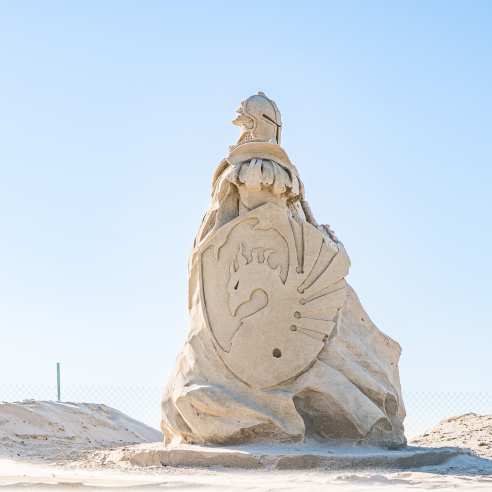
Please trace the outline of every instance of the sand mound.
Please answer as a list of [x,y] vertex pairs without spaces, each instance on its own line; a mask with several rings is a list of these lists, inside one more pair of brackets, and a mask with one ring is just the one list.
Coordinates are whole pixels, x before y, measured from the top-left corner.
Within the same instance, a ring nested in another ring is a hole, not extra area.
[[84,451],[138,443],[160,441],[162,437],[160,432],[141,423],[114,409],[102,404],[78,403],[61,403],[50,401],[41,401],[27,400],[22,402],[10,403],[0,403],[0,458],[57,459],[75,459]]
[[492,459],[492,415],[480,415],[473,413],[468,413],[463,415],[449,418],[440,422],[437,426],[412,440],[411,445],[430,446],[436,446],[436,445],[468,448],[472,450],[481,457]]

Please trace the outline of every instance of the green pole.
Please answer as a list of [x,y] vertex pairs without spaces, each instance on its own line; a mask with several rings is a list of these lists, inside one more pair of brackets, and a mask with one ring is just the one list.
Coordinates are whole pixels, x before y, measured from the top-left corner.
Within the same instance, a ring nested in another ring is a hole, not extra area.
[[61,363],[57,362],[57,401],[60,402],[61,400],[61,377],[60,364]]

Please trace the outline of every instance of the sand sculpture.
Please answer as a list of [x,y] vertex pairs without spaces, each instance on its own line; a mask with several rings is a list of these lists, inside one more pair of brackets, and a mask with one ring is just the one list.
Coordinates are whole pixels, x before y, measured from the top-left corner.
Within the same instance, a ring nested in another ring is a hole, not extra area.
[[276,104],[260,92],[242,102],[234,122],[241,130],[239,139],[215,170],[212,187],[212,201],[196,237],[190,261],[189,282],[190,327],[187,340],[162,398],[162,429],[167,443],[219,444],[302,441],[308,438],[325,441],[346,441],[397,448],[405,445],[403,422],[405,412],[401,394],[398,366],[401,347],[372,323],[346,279],[351,264],[343,245],[328,226],[317,224],[305,198],[304,188],[298,172],[281,146],[282,119]]

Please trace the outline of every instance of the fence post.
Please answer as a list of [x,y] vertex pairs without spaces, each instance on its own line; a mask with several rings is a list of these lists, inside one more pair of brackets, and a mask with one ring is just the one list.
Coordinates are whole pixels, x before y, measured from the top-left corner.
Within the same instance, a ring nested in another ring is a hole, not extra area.
[[57,401],[60,402],[61,400],[61,375],[60,364],[58,361],[56,365],[57,369]]

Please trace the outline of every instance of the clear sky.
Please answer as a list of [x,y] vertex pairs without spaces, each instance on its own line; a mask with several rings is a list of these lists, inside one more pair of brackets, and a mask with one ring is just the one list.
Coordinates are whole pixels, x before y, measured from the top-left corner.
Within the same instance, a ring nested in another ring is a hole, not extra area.
[[239,101],[261,89],[278,103],[284,122],[283,144],[299,170],[317,221],[330,224],[344,243],[353,262],[349,279],[376,325],[402,344],[401,374],[404,391],[491,391],[492,165],[492,3],[487,1],[317,2],[212,2],[116,1],[0,1],[0,383],[52,383],[55,361],[62,361],[66,383],[164,384],[187,333],[187,260],[197,228],[209,204],[211,174],[239,132],[230,123]]

